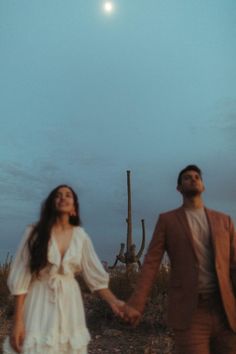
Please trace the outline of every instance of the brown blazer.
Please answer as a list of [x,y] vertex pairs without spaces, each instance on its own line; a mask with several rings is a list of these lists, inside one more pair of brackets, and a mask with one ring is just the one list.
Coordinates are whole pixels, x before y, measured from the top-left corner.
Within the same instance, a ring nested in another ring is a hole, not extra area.
[[[198,296],[198,261],[194,247],[193,239],[183,207],[161,214],[158,220],[146,255],[144,261],[139,279],[135,290],[128,303],[142,313],[144,309],[146,301],[156,277],[164,252],[167,251],[171,264],[171,272],[169,288],[168,305],[168,324],[175,329],[187,329],[190,324],[193,313],[197,306]],[[229,324],[232,330],[236,332],[236,302],[235,298],[236,282],[236,236],[233,224],[229,216],[206,208],[205,209],[208,220],[211,234],[214,253],[215,265],[222,301]]]

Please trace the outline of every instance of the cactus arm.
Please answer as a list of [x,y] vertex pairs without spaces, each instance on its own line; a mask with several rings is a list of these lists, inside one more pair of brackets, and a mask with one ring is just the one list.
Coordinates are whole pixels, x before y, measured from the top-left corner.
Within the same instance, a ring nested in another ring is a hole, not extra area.
[[145,230],[145,224],[144,219],[141,220],[142,226],[142,241],[141,246],[139,252],[138,252],[136,257],[138,258],[136,259],[140,259],[144,250],[145,246],[145,241],[146,237]]
[[121,246],[119,254],[116,257],[116,259],[113,265],[108,268],[111,269],[115,268],[118,262],[119,261],[123,263],[125,263],[125,258],[124,254],[125,244],[123,243],[121,243]]
[[132,244],[132,209],[131,192],[131,183],[130,178],[131,172],[129,169],[127,172],[127,186],[128,204],[128,208],[127,213],[128,213],[126,221],[127,221],[127,253],[129,253],[130,248]]

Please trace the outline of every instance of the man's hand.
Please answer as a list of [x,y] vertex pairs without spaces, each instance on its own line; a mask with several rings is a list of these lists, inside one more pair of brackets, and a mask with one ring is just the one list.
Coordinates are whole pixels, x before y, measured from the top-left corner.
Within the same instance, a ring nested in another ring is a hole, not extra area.
[[132,307],[127,304],[125,304],[124,309],[124,314],[123,318],[126,322],[130,323],[134,327],[138,325],[141,319],[141,313],[139,311]]
[[23,321],[18,321],[14,323],[10,337],[10,343],[12,347],[17,353],[21,353],[24,340],[25,336],[25,329]]

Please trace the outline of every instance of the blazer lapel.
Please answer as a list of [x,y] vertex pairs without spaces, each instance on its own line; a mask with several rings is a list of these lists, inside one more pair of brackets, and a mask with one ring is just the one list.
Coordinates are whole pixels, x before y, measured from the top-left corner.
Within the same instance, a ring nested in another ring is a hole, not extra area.
[[195,257],[198,262],[197,253],[194,244],[194,240],[192,234],[191,229],[190,229],[186,214],[184,210],[184,207],[180,207],[180,208],[176,210],[176,214],[178,219],[182,226],[184,231],[184,233],[186,236],[186,237],[190,243],[192,249]]

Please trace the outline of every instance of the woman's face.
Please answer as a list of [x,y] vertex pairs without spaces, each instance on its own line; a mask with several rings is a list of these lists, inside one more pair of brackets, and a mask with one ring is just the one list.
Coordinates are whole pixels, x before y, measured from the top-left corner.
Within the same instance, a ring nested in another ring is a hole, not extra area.
[[72,191],[67,187],[62,187],[57,190],[54,201],[54,205],[56,210],[59,214],[66,214],[71,215],[75,214],[75,208],[74,197]]

